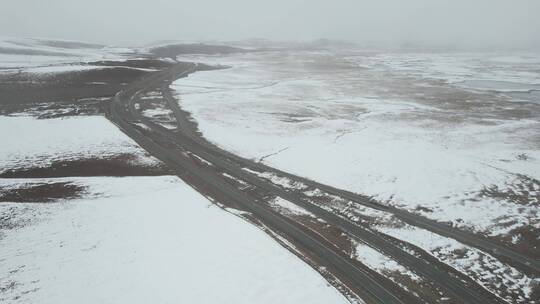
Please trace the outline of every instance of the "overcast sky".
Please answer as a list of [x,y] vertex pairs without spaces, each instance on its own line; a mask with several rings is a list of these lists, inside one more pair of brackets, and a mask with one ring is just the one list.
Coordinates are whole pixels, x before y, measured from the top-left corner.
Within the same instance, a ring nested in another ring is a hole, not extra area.
[[168,39],[195,40],[234,40],[250,38],[265,38],[277,40],[310,40],[320,38],[344,39],[360,42],[379,42],[398,44],[414,42],[463,46],[540,47],[540,0],[211,0],[2,0],[0,16],[0,36],[46,37],[109,43],[118,45],[139,44]]

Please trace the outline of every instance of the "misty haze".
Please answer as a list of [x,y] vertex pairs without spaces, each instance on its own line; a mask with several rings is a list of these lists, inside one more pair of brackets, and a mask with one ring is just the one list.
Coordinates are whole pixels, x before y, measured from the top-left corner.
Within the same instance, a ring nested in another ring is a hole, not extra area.
[[540,304],[540,31],[540,1],[465,0],[209,1],[128,1],[28,0],[3,2],[0,17],[0,303],[326,303],[425,303]]

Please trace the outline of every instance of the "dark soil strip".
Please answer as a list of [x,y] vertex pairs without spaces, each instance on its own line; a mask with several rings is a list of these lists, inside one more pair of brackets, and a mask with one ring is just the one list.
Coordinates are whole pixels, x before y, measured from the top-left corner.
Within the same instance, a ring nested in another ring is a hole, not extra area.
[[50,167],[38,167],[19,169],[11,169],[0,173],[0,178],[45,178],[68,177],[111,176],[117,177],[128,176],[155,176],[170,175],[171,171],[164,165],[158,165],[154,166],[139,164],[135,162],[135,156],[130,154],[124,154],[113,157],[100,159],[96,158],[60,161],[54,162]]
[[156,59],[147,58],[149,59],[132,59],[120,62],[116,61],[102,61],[90,62],[86,65],[109,66],[121,66],[134,68],[157,69],[161,69],[168,68],[174,65],[174,62]]
[[85,191],[85,187],[67,182],[57,182],[55,183],[49,183],[27,184],[26,187],[13,189],[3,190],[5,191],[0,190],[0,202],[34,202],[45,203],[54,202],[59,200],[79,198]]
[[206,54],[210,55],[217,54],[223,54],[242,53],[249,52],[250,50],[221,45],[192,44],[174,44],[165,46],[157,47],[150,50],[152,53],[160,57],[171,58],[175,59],[177,55],[194,54]]
[[41,119],[48,119],[72,116],[84,116],[103,115],[106,104],[110,99],[89,98],[72,101],[45,102],[41,103],[4,104],[0,104],[0,115],[22,115],[29,116]]
[[85,98],[108,97],[112,97],[125,86],[125,83],[129,83],[149,72],[123,67],[112,67],[110,68],[62,73],[51,75],[35,75],[23,73],[11,75],[0,76],[0,104],[20,103],[50,102],[60,100],[73,100]]

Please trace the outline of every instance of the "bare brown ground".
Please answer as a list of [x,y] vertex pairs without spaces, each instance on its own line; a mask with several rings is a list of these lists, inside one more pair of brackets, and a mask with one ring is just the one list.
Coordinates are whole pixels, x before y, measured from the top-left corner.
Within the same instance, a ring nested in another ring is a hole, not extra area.
[[171,63],[166,61],[154,59],[136,59],[124,61],[101,61],[82,64],[103,66],[102,70],[98,69],[52,74],[30,74],[24,72],[0,75],[0,105],[45,102],[66,101],[86,98],[111,97],[123,88],[127,84],[149,73],[149,71],[141,70],[136,68],[147,68],[159,69],[168,67]]
[[117,177],[126,176],[151,176],[170,175],[171,171],[163,164],[157,163],[154,165],[137,163],[137,156],[125,153],[107,158],[91,158],[55,161],[50,166],[44,167],[35,167],[15,169],[9,169],[0,173],[0,178],[46,178],[65,177],[82,176],[86,177],[91,176],[113,176]]
[[49,119],[73,116],[82,116],[103,115],[105,111],[104,110],[110,98],[87,98],[75,100],[48,102],[13,104],[0,105],[0,115],[13,116],[21,115],[33,117],[40,119]]
[[55,182],[53,183],[31,183],[18,188],[3,190],[0,189],[0,202],[48,203],[60,200],[72,199],[81,197],[85,190],[85,187],[68,182]]

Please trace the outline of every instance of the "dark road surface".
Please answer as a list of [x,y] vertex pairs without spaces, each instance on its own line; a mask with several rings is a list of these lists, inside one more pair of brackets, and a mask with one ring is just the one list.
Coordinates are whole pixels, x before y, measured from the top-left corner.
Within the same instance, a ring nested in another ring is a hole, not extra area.
[[214,172],[198,167],[176,147],[165,147],[160,144],[160,140],[155,140],[144,135],[138,129],[133,127],[132,123],[142,118],[133,105],[137,93],[160,86],[165,81],[176,75],[177,79],[194,71],[194,67],[190,68],[183,66],[179,68],[177,67],[162,73],[157,73],[140,81],[135,83],[125,90],[117,94],[110,110],[109,117],[117,126],[153,155],[157,157],[177,172],[179,176],[191,184],[193,183],[211,188],[213,193],[219,193],[222,197],[232,200],[257,217],[263,220],[264,224],[279,231],[284,232],[303,248],[315,253],[327,263],[342,273],[350,280],[358,283],[361,296],[366,297],[375,303],[405,303],[388,291],[367,273],[354,265],[345,257],[333,248],[319,236],[304,229],[267,208],[253,202],[253,200],[231,185]]
[[[167,89],[170,82],[196,71],[197,64],[181,63],[169,69],[153,73],[129,85],[115,96],[107,116],[113,123],[150,153],[167,164],[176,174],[203,194],[212,193],[214,197],[234,202],[244,210],[250,212],[266,226],[285,235],[297,246],[317,257],[319,262],[361,297],[369,303],[411,303],[410,299],[405,300],[371,273],[359,267],[345,254],[318,234],[274,211],[262,202],[255,200],[227,181],[220,172],[226,173],[249,184],[251,187],[287,200],[307,210],[326,222],[339,228],[355,238],[384,253],[421,276],[431,281],[454,299],[462,303],[503,303],[505,302],[471,280],[466,281],[445,270],[436,259],[425,260],[407,252],[379,234],[313,204],[309,202],[309,198],[296,191],[284,188],[243,169],[245,168],[262,172],[270,172],[369,207],[391,213],[405,222],[457,240],[508,260],[529,272],[540,273],[539,262],[476,235],[396,208],[385,206],[356,194],[325,185],[275,169],[254,161],[240,157],[223,150],[208,142],[189,126],[190,122]],[[179,127],[176,131],[169,130],[142,116],[135,105],[142,93],[157,89],[161,91],[176,119]],[[210,162],[213,168],[204,167],[196,164],[187,156],[188,152]]]

